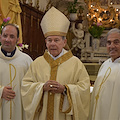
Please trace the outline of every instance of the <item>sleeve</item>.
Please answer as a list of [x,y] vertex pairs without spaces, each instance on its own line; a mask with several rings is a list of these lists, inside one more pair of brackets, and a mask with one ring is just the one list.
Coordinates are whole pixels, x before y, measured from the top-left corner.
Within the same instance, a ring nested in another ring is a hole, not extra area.
[[4,86],[1,86],[0,84],[0,99],[2,96]]
[[36,112],[38,105],[39,105],[42,98],[43,90],[43,84],[45,83],[42,83],[36,80],[35,73],[33,69],[33,68],[32,64],[31,64],[29,69],[24,77],[22,81],[21,92],[23,105],[24,111],[25,109],[26,120],[33,120],[35,112]]
[[80,70],[79,67],[77,71],[76,69],[76,76],[75,74],[76,79],[78,79],[77,83],[75,84],[71,84],[67,86],[69,87],[72,99],[74,114],[75,120],[87,120],[88,118],[89,113],[90,97],[90,80],[87,72],[83,64],[81,64],[82,66]]
[[67,84],[68,87],[70,91],[70,97],[72,102],[72,106],[71,109],[73,112],[73,116],[75,120],[87,120],[88,118],[89,113],[90,97],[90,80],[87,72],[84,66],[81,62],[78,62],[78,67],[76,67],[74,77],[74,81],[77,81],[73,84]]

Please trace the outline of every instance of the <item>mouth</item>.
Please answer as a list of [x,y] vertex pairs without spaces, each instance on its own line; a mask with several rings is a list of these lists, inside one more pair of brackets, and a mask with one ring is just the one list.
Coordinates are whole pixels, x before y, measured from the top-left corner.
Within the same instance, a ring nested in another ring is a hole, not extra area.
[[108,52],[111,53],[111,54],[116,52],[118,50],[113,49]]
[[49,49],[53,51],[57,49],[53,48],[51,49]]
[[10,43],[7,42],[3,45],[7,46],[10,46]]
[[11,44],[9,43],[5,43],[6,46],[9,46]]

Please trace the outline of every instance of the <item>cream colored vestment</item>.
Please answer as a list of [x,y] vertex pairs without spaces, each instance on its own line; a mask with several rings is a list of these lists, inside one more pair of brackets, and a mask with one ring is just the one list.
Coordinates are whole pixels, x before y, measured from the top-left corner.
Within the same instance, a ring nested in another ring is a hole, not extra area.
[[[1,51],[1,46],[0,48],[0,120],[25,120],[24,117],[23,109],[21,99],[21,94],[20,89],[21,85],[21,81],[23,77],[28,69],[30,64],[32,61],[32,60],[27,54],[23,53],[17,49],[16,50],[15,55],[12,57],[8,57],[4,56],[4,55]],[[12,87],[16,94],[15,99],[14,99],[10,101],[4,100],[6,99],[1,98],[4,86],[10,86]]]
[[103,63],[100,69],[96,80],[94,89],[92,94],[91,103],[90,116],[89,120],[120,120],[120,94],[119,96],[120,90],[120,57],[113,62],[109,58],[107,61]]
[[[72,54],[69,50],[68,52],[64,50],[64,55],[55,60],[52,59],[50,55],[46,52],[43,56],[37,58],[31,65],[27,73],[23,79],[22,84],[22,88],[21,93],[22,91],[22,97],[23,105],[26,115],[26,120],[46,120],[47,113],[48,101],[49,92],[43,92],[43,86],[46,81],[50,80],[51,77],[56,71],[52,73],[54,67],[58,65],[56,77],[56,81],[63,85],[66,85],[68,89],[67,90],[67,95],[64,96],[64,99],[62,98],[63,94],[54,94],[54,100],[50,102],[54,101],[54,105],[53,110],[54,108],[53,119],[56,120],[87,120],[88,116],[89,109],[90,91],[89,92],[90,87],[90,83],[88,74],[84,66],[78,58],[72,55]],[[69,103],[69,101],[72,101],[71,107]],[[61,104],[62,99],[63,100],[63,104]],[[69,108],[71,108],[67,111],[65,111]]]

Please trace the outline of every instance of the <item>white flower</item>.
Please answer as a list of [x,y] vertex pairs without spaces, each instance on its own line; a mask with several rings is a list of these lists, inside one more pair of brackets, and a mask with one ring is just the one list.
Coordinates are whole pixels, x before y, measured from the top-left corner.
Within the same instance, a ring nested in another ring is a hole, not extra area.
[[24,46],[27,50],[29,46],[29,45],[25,44]]
[[18,48],[20,51],[24,51],[22,50],[24,49],[18,46]]
[[18,43],[17,46],[21,52],[22,51],[23,51],[24,48],[28,49],[29,45],[25,44],[25,45],[21,43]]

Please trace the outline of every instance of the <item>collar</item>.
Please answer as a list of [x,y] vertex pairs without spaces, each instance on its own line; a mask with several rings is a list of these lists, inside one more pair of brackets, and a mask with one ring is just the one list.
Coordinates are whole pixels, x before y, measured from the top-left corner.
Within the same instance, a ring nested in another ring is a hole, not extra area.
[[117,63],[120,63],[120,57],[118,58],[113,62]]
[[13,57],[14,53],[15,55],[16,48],[11,52],[9,53],[4,50],[1,48],[2,53],[7,57]]
[[62,52],[56,57],[53,56],[53,55],[49,53],[49,50],[48,52],[51,57],[55,60],[60,57],[64,54],[64,50],[62,48]]

